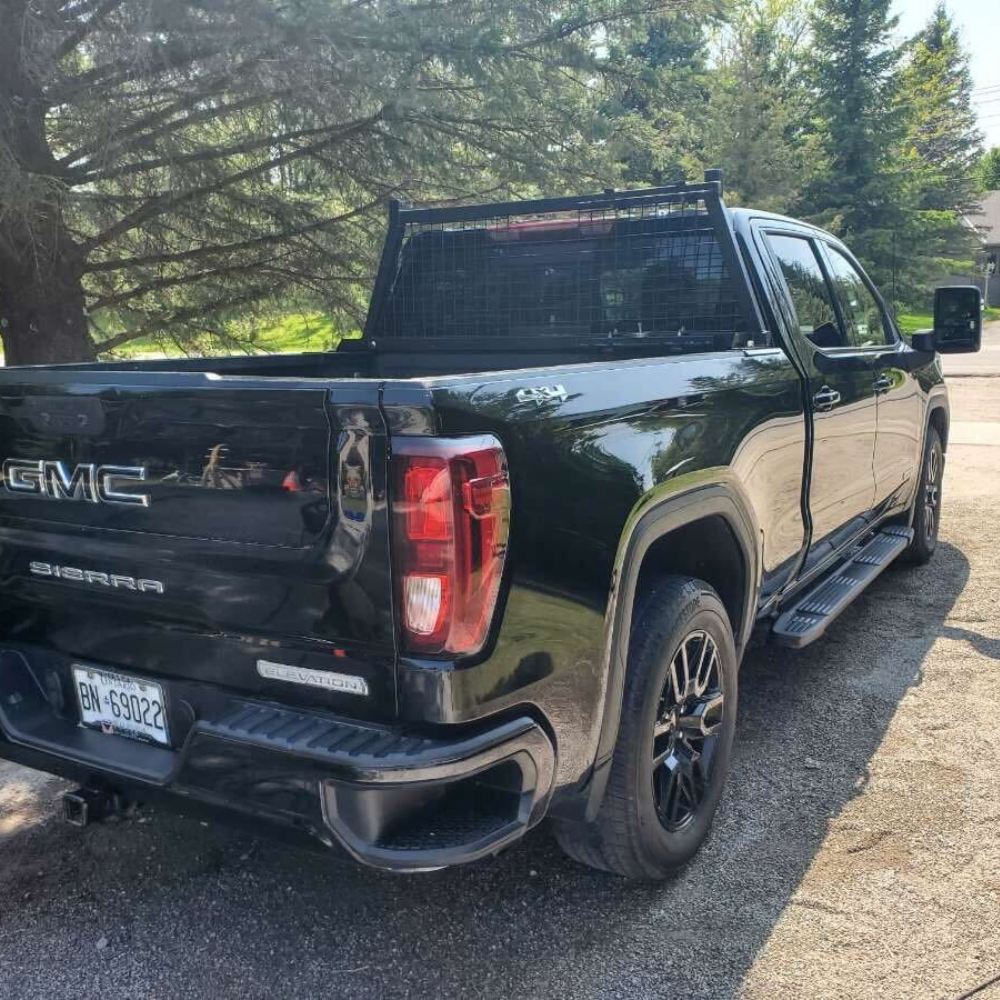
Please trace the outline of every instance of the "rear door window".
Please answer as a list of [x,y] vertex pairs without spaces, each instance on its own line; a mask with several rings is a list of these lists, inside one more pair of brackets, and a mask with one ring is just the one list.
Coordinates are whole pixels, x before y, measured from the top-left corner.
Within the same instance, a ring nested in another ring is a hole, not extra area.
[[859,271],[841,252],[831,245],[826,245],[825,250],[829,264],[832,283],[844,316],[849,342],[856,347],[871,347],[894,343],[894,338],[885,321],[881,307]]
[[809,238],[780,234],[769,234],[767,238],[782,273],[795,312],[799,332],[819,348],[833,348],[845,346],[847,342],[837,316],[831,293],[813,243]]

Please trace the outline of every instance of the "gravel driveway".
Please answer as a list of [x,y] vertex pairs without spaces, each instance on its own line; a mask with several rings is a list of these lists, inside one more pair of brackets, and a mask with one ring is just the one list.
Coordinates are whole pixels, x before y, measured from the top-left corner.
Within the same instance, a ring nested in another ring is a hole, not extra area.
[[741,674],[741,721],[732,780],[709,846],[681,876],[661,887],[637,887],[578,867],[562,857],[543,828],[501,857],[476,866],[423,876],[395,877],[159,812],[79,832],[60,823],[52,811],[62,783],[0,763],[0,994],[4,997],[385,997],[390,996],[735,997],[957,997],[1000,973],[1000,379],[972,378],[952,381],[954,433],[948,459],[942,544],[932,564],[923,570],[890,569],[822,641],[798,655],[767,647],[751,651]]

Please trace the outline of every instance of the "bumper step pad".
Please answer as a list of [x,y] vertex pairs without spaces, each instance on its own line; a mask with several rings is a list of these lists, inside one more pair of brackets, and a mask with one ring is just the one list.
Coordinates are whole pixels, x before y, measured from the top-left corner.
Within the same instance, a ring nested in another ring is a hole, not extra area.
[[[421,728],[346,719],[318,710],[308,710],[235,696],[216,688],[158,676],[171,702],[187,705],[193,717],[186,728],[174,728],[175,745],[164,747],[82,727],[70,701],[53,699],[50,690],[64,691],[71,682],[72,658],[28,643],[0,646],[0,756],[72,779],[82,787],[64,798],[67,820],[82,826],[117,808],[118,798],[193,803],[309,835],[329,847],[338,842],[359,861],[388,870],[421,870],[472,861],[506,847],[543,818],[555,778],[556,751],[539,721],[528,716],[484,719],[475,724]],[[54,675],[54,685],[39,680]]]
[[797,648],[804,647],[821,637],[829,626],[882,572],[885,568],[907,548],[913,536],[913,529],[891,526],[882,529],[859,548],[855,549],[836,569],[779,616],[773,627],[772,634],[780,645]]

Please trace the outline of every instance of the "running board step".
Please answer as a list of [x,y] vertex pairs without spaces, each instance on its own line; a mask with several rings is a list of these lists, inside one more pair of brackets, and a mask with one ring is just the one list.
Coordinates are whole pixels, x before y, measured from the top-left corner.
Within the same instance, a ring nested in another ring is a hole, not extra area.
[[826,577],[811,591],[797,600],[793,606],[781,614],[773,627],[772,634],[780,645],[797,648],[807,646],[822,636],[831,623],[880,575],[885,568],[907,548],[913,536],[913,529],[891,526],[881,530],[844,560],[839,567]]

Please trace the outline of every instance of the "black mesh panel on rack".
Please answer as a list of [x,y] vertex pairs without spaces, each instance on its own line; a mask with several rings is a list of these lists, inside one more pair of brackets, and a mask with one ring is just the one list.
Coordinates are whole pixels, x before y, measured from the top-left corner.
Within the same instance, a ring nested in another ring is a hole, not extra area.
[[711,189],[625,193],[621,195],[487,206],[480,215],[474,209],[401,211],[385,251],[396,259],[384,261],[385,296],[370,335],[394,338],[497,338],[570,336],[580,338],[694,337],[719,350],[731,347],[758,326],[747,311],[745,275],[732,273],[736,252],[718,195]]

